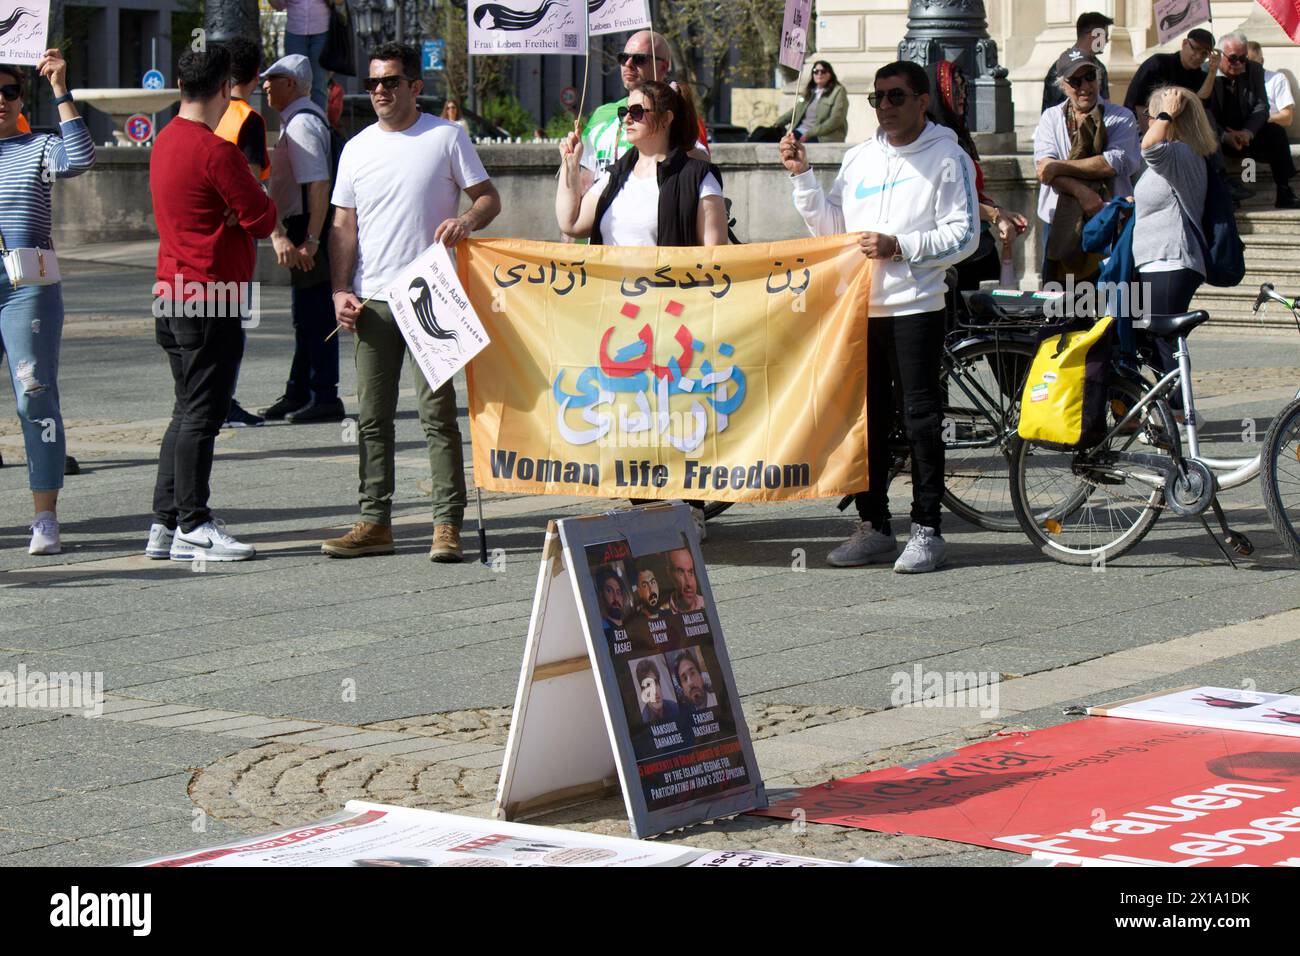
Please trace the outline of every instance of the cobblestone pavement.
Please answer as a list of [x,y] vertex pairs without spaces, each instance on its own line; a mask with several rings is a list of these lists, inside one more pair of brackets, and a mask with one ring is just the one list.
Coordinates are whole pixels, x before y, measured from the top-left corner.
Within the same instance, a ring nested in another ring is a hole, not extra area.
[[[86,264],[69,255],[61,384],[70,445],[84,472],[69,479],[60,505],[66,552],[50,559],[26,556],[28,496],[17,422],[0,422],[0,496],[9,519],[0,529],[0,669],[102,671],[108,700],[101,720],[53,711],[0,707],[0,863],[119,863],[325,816],[352,798],[486,815],[494,796],[546,521],[607,507],[597,500],[484,496],[495,567],[428,563],[427,465],[407,386],[399,428],[396,556],[358,561],[323,560],[318,542],[354,520],[356,457],[345,425],[278,426],[222,432],[214,478],[214,506],[236,534],[258,544],[260,560],[198,572],[141,557],[157,445],[169,408],[170,383],[148,320],[150,272],[119,264]],[[996,535],[947,519],[952,567],[936,575],[900,577],[883,568],[837,572],[820,561],[849,523],[826,502],[735,507],[709,528],[708,570],[762,771],[770,792],[939,754],[990,734],[1060,723],[1064,707],[1196,682],[1294,692],[1300,685],[1297,567],[1280,548],[1253,484],[1224,496],[1232,521],[1255,539],[1257,554],[1233,572],[1197,525],[1165,515],[1138,550],[1099,573],[1044,561],[1019,535]],[[1300,343],[1294,335],[1218,334],[1211,324],[1192,339],[1211,453],[1251,455],[1273,414],[1300,386]],[[744,816],[665,836],[703,847],[755,847],[847,859],[859,856],[921,864],[1006,865],[1021,856],[934,840]],[[292,347],[285,290],[268,289],[241,374],[238,397],[250,408],[279,396]],[[929,671],[974,672],[999,692],[994,715],[953,706],[898,707],[893,677],[917,664]],[[610,800],[551,814],[536,822],[625,834],[622,801]],[[355,410],[350,347],[344,343],[343,392]]]

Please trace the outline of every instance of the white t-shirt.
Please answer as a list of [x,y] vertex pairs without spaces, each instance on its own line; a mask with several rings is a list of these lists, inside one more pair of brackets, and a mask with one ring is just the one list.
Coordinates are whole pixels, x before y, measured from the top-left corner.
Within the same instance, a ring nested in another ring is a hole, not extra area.
[[423,112],[413,125],[400,132],[385,132],[377,123],[366,128],[345,145],[331,201],[334,206],[357,209],[359,245],[353,286],[355,294],[364,299],[383,291],[412,260],[432,243],[437,226],[458,214],[461,191],[490,179],[464,129],[454,123]]
[[329,131],[324,120],[316,113],[309,98],[301,97],[286,107],[282,114],[282,132],[273,149],[269,193],[282,220],[303,212],[301,184],[330,180],[331,147]]
[[1294,101],[1287,78],[1282,72],[1265,70],[1265,81],[1270,113],[1276,113],[1289,106],[1294,106]]
[[[634,246],[657,246],[659,185],[656,176],[641,178],[632,173],[611,202],[600,223],[600,234],[605,245]],[[700,198],[723,195],[719,180],[710,172],[701,181]],[[602,195],[609,179],[609,173],[605,172],[599,177],[592,188]]]

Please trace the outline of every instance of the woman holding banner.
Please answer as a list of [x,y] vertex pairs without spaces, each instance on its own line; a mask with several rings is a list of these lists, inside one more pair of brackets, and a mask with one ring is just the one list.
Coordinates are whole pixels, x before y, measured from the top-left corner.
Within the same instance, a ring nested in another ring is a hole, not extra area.
[[[561,232],[573,238],[590,238],[591,245],[658,246],[709,246],[726,244],[728,224],[719,171],[711,162],[689,156],[698,139],[698,120],[691,93],[685,85],[649,80],[630,94],[627,106],[618,108],[630,148],[584,194],[581,187],[582,138],[574,131],[560,144],[562,167],[556,194],[556,217]],[[689,502],[702,540],[705,536],[702,502]]]

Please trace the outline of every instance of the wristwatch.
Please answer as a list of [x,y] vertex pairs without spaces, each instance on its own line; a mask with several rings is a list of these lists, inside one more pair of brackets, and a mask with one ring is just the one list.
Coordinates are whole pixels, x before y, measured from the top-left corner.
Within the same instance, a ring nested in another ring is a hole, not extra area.
[[53,103],[56,107],[66,102],[73,102],[73,97],[71,91],[67,91],[62,95],[54,99]]
[[1164,111],[1159,112],[1155,119],[1167,122],[1172,122],[1173,118],[1170,114]]
[[319,241],[318,237],[308,234],[303,241],[303,245],[314,244],[312,243],[319,245]]
[[889,259],[893,262],[900,262],[904,261],[904,257],[901,251],[901,245],[896,237],[892,237],[895,244],[895,251]]

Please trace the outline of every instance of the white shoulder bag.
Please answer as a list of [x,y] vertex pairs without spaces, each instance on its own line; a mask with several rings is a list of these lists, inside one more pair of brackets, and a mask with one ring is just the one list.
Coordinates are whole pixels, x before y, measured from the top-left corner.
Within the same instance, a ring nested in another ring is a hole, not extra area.
[[[13,288],[24,286],[49,285],[60,283],[61,277],[57,257],[54,251],[36,248],[7,248],[2,233],[0,233],[0,256],[3,260],[4,267]],[[45,154],[42,153],[42,165],[45,165]]]

